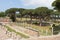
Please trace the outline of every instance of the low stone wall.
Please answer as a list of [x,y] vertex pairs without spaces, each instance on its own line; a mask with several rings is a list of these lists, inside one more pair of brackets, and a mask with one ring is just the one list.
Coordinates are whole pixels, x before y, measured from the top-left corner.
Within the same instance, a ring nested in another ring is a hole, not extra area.
[[24,32],[34,37],[35,37],[39,36],[39,32],[33,29],[26,29]]
[[33,38],[26,39],[29,40],[60,40],[60,35],[55,35],[51,36],[45,36]]

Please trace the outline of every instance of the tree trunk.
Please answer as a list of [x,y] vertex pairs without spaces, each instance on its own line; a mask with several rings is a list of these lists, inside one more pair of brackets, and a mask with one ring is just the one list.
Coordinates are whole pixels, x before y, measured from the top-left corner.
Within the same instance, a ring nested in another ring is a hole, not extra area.
[[31,20],[30,21],[32,25],[32,16],[30,16]]
[[41,18],[40,20],[40,27],[41,25]]
[[39,15],[39,19],[40,25],[41,27],[41,17]]
[[10,17],[10,20],[11,18],[14,23],[16,21],[16,17],[15,13],[12,13]]
[[21,15],[21,22],[22,20],[22,13]]

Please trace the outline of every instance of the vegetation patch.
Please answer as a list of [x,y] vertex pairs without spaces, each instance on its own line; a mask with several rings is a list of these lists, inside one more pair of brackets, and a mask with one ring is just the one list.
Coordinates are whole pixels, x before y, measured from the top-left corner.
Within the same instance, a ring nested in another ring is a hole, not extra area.
[[57,25],[53,24],[52,28],[53,26],[53,34],[55,35],[60,33],[60,25]]
[[13,32],[14,32],[18,35],[20,35],[20,36],[25,38],[29,38],[29,36],[27,36],[19,32],[17,32],[13,29],[5,25],[5,27],[6,27],[8,31]]
[[[15,23],[15,25],[17,25],[21,27],[27,28],[30,27],[39,31],[39,35],[45,35],[47,36],[47,35],[51,35],[52,35],[51,29],[50,28],[52,27],[48,26],[40,26],[42,27],[35,25],[24,23],[25,24],[21,23]],[[48,31],[46,35],[46,30]]]

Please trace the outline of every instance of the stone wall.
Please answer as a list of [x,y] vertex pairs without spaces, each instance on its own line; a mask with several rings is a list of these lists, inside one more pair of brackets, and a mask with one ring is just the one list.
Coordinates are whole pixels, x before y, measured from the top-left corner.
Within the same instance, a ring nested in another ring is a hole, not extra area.
[[25,34],[26,33],[34,37],[38,37],[39,36],[39,32],[33,29],[29,28],[25,30]]
[[10,19],[8,18],[4,18],[0,17],[0,22],[10,22]]
[[55,35],[51,36],[42,36],[34,38],[30,38],[26,40],[60,40],[60,35]]

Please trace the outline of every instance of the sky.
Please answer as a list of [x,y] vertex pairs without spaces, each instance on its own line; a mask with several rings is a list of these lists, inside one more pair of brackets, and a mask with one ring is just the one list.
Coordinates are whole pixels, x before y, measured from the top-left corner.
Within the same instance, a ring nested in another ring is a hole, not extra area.
[[21,8],[34,9],[35,8],[44,6],[49,8],[52,9],[52,6],[51,5],[54,0],[0,0],[0,11],[4,11],[10,8]]

